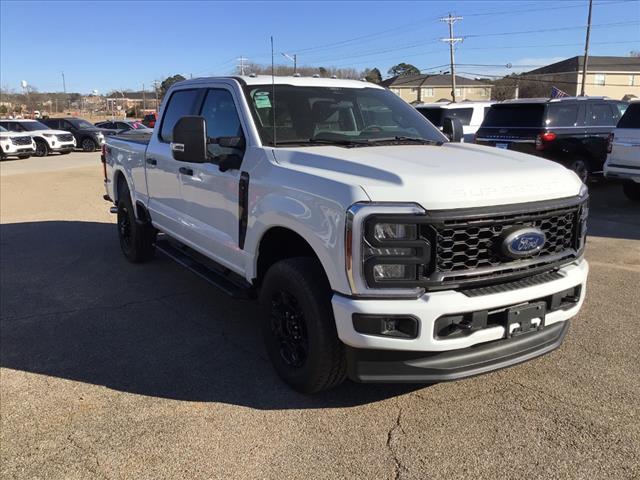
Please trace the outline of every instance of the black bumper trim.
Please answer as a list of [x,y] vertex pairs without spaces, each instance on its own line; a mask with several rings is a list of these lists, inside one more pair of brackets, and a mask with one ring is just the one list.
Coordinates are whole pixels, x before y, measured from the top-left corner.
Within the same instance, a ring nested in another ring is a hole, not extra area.
[[458,350],[442,352],[426,352],[359,349],[346,346],[349,378],[354,381],[372,383],[431,383],[455,380],[477,375],[504,368],[536,358],[554,350],[560,346],[569,327],[569,320],[553,324],[538,332],[526,334],[508,339],[497,340]]

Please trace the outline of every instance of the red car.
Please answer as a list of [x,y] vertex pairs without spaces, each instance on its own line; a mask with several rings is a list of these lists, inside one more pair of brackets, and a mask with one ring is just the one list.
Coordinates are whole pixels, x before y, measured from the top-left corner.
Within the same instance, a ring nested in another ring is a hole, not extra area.
[[152,113],[144,116],[143,121],[142,119],[142,124],[150,128],[154,128],[157,119],[157,115],[156,113]]

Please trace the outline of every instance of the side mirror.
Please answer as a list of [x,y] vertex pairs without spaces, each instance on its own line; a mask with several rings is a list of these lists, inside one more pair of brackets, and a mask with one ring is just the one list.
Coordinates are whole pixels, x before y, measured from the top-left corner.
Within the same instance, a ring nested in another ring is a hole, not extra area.
[[448,137],[451,142],[460,142],[463,137],[463,126],[461,122],[458,118],[445,117],[443,120],[443,133]]
[[173,140],[170,145],[173,158],[178,161],[197,163],[203,163],[207,161],[207,148],[206,127],[205,118],[198,116],[183,116],[178,120],[173,129]]

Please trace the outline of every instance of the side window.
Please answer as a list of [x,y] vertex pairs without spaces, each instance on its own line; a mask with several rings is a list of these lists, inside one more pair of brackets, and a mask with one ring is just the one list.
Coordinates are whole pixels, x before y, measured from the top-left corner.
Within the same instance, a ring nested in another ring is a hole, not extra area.
[[172,142],[172,137],[173,129],[178,120],[185,115],[193,115],[195,110],[195,104],[198,97],[198,90],[178,90],[172,94],[167,104],[162,122],[160,137],[163,142]]
[[455,118],[459,119],[463,126],[469,126],[473,112],[473,108],[459,108],[461,109],[455,108],[457,109],[444,109],[444,118]]
[[616,123],[611,107],[605,103],[596,103],[591,105],[591,109],[587,119],[587,125],[594,126],[614,126]]
[[[211,138],[222,137],[230,137],[243,136],[242,130],[236,107],[230,92],[223,89],[210,89],[207,93],[201,112],[201,115],[206,121],[207,136]],[[223,148],[216,144],[210,144],[207,149],[211,155],[216,156],[221,154],[238,153],[233,149]]]
[[130,126],[127,124],[123,122],[116,122],[115,126],[115,129],[122,129],[126,130],[130,129]]
[[75,130],[75,127],[70,122],[66,121],[60,121],[61,125],[60,126],[62,130],[65,130],[70,131]]
[[567,103],[557,103],[555,104],[549,104],[547,108],[547,117],[545,123],[549,127],[560,126],[569,127],[578,125],[578,105],[574,103],[573,104]]

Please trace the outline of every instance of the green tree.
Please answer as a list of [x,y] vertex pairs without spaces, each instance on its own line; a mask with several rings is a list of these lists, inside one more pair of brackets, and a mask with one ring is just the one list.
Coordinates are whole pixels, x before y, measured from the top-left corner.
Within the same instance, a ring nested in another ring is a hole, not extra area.
[[413,65],[402,62],[392,67],[388,70],[388,74],[394,76],[403,76],[420,75],[420,70]]
[[368,82],[379,84],[382,80],[382,76],[380,71],[379,70],[379,69],[374,67],[373,69],[367,69],[363,72],[365,80]]
[[187,78],[179,74],[167,77],[167,78],[161,82],[159,94],[160,98],[163,98],[169,88],[174,84],[181,81],[183,81]]

